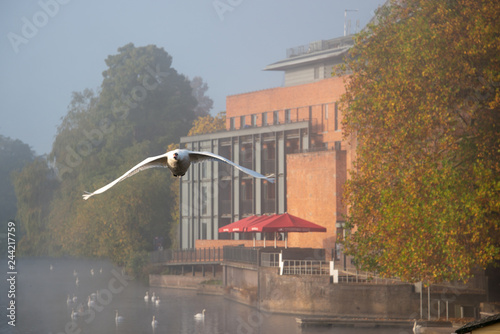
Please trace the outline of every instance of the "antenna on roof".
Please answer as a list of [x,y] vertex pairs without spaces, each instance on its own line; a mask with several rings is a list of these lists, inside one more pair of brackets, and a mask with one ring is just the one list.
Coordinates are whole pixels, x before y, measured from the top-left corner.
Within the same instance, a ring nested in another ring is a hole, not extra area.
[[344,36],[347,36],[347,12],[354,11],[358,12],[358,9],[345,9],[344,14]]

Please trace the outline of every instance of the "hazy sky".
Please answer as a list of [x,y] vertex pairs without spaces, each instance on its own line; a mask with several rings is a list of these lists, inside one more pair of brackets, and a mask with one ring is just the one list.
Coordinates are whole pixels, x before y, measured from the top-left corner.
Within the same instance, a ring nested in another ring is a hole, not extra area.
[[283,72],[261,71],[266,66],[286,57],[286,49],[314,41],[342,36],[344,32],[344,9],[359,9],[348,14],[353,31],[359,19],[361,28],[371,19],[374,10],[386,0],[239,0],[143,1],[53,0],[27,1],[3,0],[0,4],[1,59],[0,66],[0,134],[28,143],[38,154],[49,153],[61,118],[65,115],[73,91],[82,91],[86,88],[96,89],[100,86],[107,56],[116,53],[118,48],[132,42],[136,47],[154,44],[165,49],[173,58],[173,68],[190,78],[200,75],[210,88],[207,93],[214,101],[213,114],[225,109],[225,96],[279,86],[283,84]]

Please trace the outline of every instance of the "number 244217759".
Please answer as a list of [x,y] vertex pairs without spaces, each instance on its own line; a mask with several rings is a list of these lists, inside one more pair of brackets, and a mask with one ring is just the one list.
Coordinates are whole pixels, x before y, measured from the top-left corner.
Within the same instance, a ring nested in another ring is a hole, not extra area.
[[15,223],[11,221],[11,222],[8,223],[7,233],[8,241],[7,239],[8,249],[8,264],[9,270],[14,271],[15,269],[15,263],[16,265],[15,259],[16,243],[15,234],[16,230]]

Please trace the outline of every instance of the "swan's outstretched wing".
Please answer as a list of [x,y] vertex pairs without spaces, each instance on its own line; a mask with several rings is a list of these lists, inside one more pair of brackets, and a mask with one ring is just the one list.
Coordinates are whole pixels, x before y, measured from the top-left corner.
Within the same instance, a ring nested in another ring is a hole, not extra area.
[[214,160],[220,162],[226,163],[253,177],[266,180],[272,183],[276,180],[272,177],[268,177],[261,174],[257,172],[244,167],[237,164],[223,157],[213,153],[209,152],[198,152],[190,151],[188,152],[191,162],[194,163],[206,160]]
[[119,182],[127,178],[132,176],[137,173],[146,169],[158,167],[162,167],[167,168],[167,155],[163,154],[158,156],[150,157],[141,162],[128,171],[120,177],[112,182],[101,188],[91,193],[87,193],[83,195],[83,199],[87,200],[89,198],[94,195],[102,193],[109,189]]

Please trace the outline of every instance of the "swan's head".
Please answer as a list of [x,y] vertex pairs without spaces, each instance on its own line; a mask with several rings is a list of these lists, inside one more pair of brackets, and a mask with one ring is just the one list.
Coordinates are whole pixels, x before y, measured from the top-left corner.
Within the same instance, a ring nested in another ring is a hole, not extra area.
[[178,153],[176,152],[173,153],[173,158],[174,160],[178,160]]

